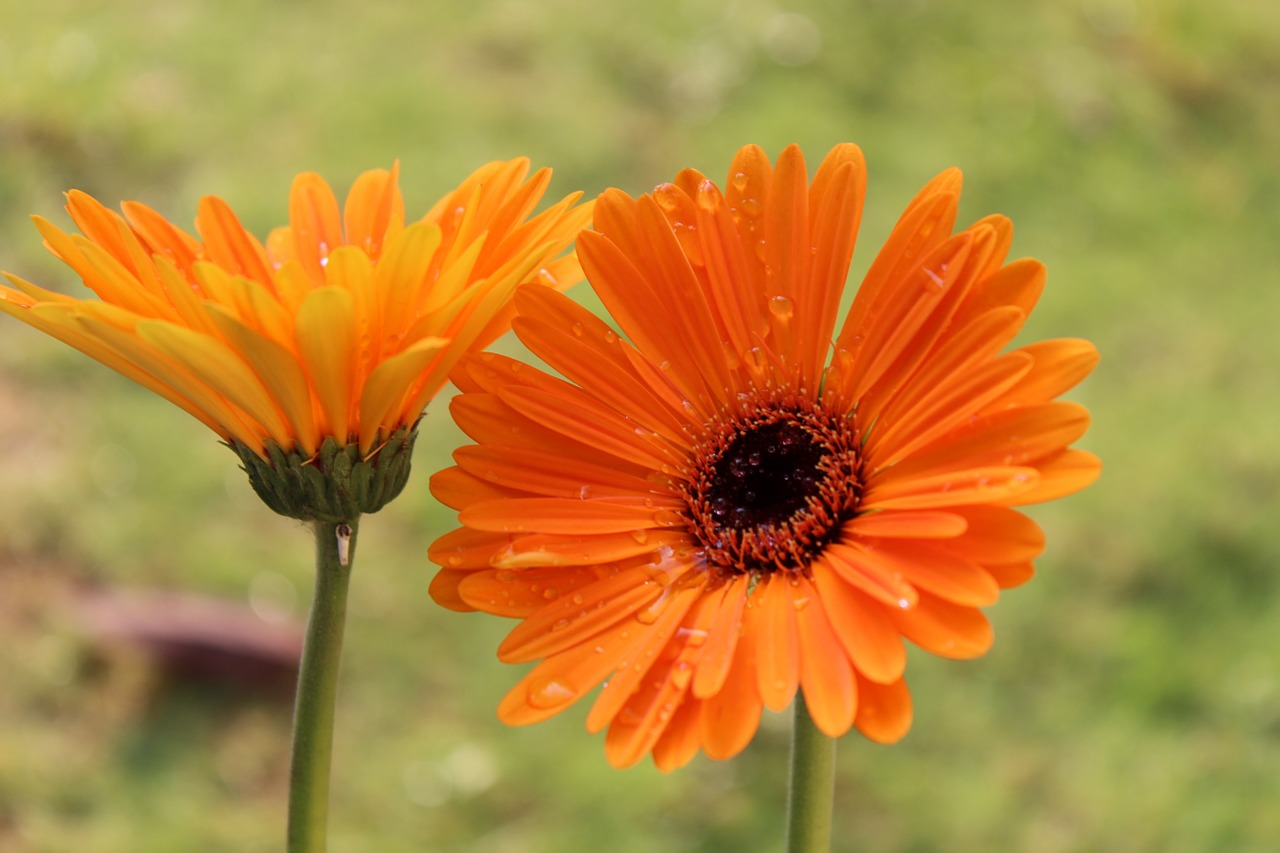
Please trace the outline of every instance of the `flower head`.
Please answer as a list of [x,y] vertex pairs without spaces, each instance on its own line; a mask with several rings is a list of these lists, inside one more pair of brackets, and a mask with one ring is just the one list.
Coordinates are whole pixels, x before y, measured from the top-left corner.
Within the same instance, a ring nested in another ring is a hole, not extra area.
[[[306,481],[304,465],[330,476],[370,462],[389,442],[399,451],[411,446],[413,425],[463,353],[490,344],[511,323],[511,296],[521,283],[536,282],[560,290],[582,277],[574,255],[560,256],[588,220],[590,208],[572,196],[531,217],[550,179],[549,169],[528,177],[529,163],[524,158],[484,165],[416,222],[406,223],[397,169],[366,172],[356,180],[342,209],[325,180],[309,172],[295,178],[289,200],[290,224],[271,233],[264,245],[244,229],[227,203],[213,196],[200,200],[193,237],[142,204],[127,201],[118,215],[82,192],[69,192],[67,210],[83,235],[69,235],[38,216],[34,219],[49,248],[81,277],[99,299],[73,299],[6,274],[16,288],[0,287],[0,310],[62,340],[185,409],[238,450],[252,478],[284,465]],[[359,511],[372,511],[386,500],[356,500]],[[381,492],[400,487],[379,482]]]
[[1100,465],[1094,456],[1067,447],[1087,429],[1088,412],[1055,398],[1089,373],[1098,356],[1085,340],[1051,340],[1004,352],[1039,296],[1045,272],[1037,260],[1006,261],[1012,233],[1008,219],[992,215],[953,235],[960,179],[956,169],[941,173],[911,202],[868,272],[838,330],[836,324],[863,203],[866,168],[859,148],[841,144],[827,155],[810,185],[799,148],[789,147],[773,167],[757,146],[737,152],[724,191],[692,169],[637,200],[611,189],[597,200],[593,231],[579,236],[579,253],[588,279],[622,333],[553,291],[523,288],[517,295],[516,334],[564,380],[496,355],[481,354],[460,365],[453,416],[476,444],[456,451],[456,465],[433,478],[433,493],[460,513],[461,527],[435,542],[431,557],[442,566],[431,592],[442,605],[521,619],[498,649],[503,661],[540,661],[500,703],[499,717],[515,725],[546,719],[604,682],[586,721],[590,731],[605,730],[610,762],[623,767],[650,753],[664,770],[684,764],[700,749],[717,759],[736,755],[752,738],[764,707],[781,711],[800,688],[818,728],[833,737],[856,727],[873,741],[892,742],[907,732],[913,711],[904,678],[904,639],[947,658],[984,654],[993,636],[981,609],[1029,577],[1044,540],[1038,526],[1011,507],[1071,494],[1096,478]]

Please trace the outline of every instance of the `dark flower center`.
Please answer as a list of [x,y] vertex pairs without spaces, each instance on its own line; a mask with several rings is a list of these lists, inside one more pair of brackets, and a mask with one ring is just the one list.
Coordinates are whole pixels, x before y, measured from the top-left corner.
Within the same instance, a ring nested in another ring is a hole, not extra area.
[[684,487],[693,533],[700,545],[708,569],[723,576],[781,571],[803,573],[855,513],[863,492],[858,434],[852,416],[827,411],[810,401],[796,398],[780,402],[749,403],[744,409],[711,425],[695,454],[689,478]]
[[747,431],[737,436],[714,465],[706,496],[714,519],[721,526],[741,530],[782,524],[805,508],[822,476],[819,465],[827,453],[813,436],[798,424],[790,421],[780,421]]

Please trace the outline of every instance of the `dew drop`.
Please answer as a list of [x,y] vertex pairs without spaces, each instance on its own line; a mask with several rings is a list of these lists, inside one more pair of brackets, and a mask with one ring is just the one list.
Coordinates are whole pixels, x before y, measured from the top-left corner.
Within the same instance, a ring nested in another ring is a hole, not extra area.
[[735,189],[740,190],[744,189],[748,182],[748,175],[744,172],[736,172],[731,179],[731,184]]
[[645,544],[648,540],[648,535],[646,531],[642,529],[632,530],[630,536],[639,544]]
[[789,319],[793,316],[794,310],[794,305],[793,301],[790,297],[783,295],[775,295],[769,301],[769,308],[772,314],[780,319],[785,320]]
[[793,599],[793,606],[796,611],[802,611],[810,604],[811,598],[807,596],[803,597]]
[[550,630],[554,632],[563,630],[570,626],[570,619],[564,618],[553,623]]
[[897,602],[898,607],[903,610],[907,610],[911,609],[911,603],[909,599],[905,598],[900,598]]
[[757,371],[762,371],[767,367],[768,360],[763,347],[757,346],[749,349],[743,354],[744,361],[750,367]]
[[570,683],[560,677],[541,677],[531,681],[527,689],[526,697],[529,704],[535,708],[546,709],[561,707],[577,699],[580,694]]
[[616,333],[612,329],[607,329],[604,333],[603,337],[605,342],[608,344],[612,344],[617,341],[618,337]]
[[457,554],[451,554],[446,559],[447,564],[452,567],[456,567],[461,565],[464,562],[463,557]]
[[758,217],[762,209],[761,203],[755,197],[748,197],[740,200],[739,207],[742,213],[748,217],[753,218]]
[[584,335],[585,331],[583,324],[579,322],[574,322],[571,328],[574,335],[578,337],[582,337]]
[[582,605],[585,600],[584,596],[581,593],[577,593],[572,596],[572,602],[576,605]]
[[709,635],[706,630],[700,629],[681,628],[677,632],[677,636],[683,638],[689,647],[696,648],[702,647],[706,642]]
[[553,587],[547,587],[542,594],[543,598],[550,600],[557,598],[559,595],[559,591]]
[[684,524],[684,519],[678,512],[668,509],[660,509],[654,513],[653,521],[660,526],[678,526]]
[[621,712],[617,715],[616,720],[619,725],[635,727],[640,725],[643,721],[642,716],[629,706],[623,708]]

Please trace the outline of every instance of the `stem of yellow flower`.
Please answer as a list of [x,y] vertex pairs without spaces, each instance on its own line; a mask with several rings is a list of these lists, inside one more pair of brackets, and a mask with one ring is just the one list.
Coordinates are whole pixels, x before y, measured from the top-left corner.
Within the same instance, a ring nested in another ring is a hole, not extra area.
[[300,666],[295,706],[288,820],[288,852],[293,853],[318,853],[325,851],[334,711],[344,629],[348,585],[358,523],[358,518],[345,523],[313,522],[316,545],[316,586]]
[[788,812],[787,853],[826,853],[830,851],[835,774],[836,740],[824,734],[817,728],[808,711],[802,693],[796,692]]

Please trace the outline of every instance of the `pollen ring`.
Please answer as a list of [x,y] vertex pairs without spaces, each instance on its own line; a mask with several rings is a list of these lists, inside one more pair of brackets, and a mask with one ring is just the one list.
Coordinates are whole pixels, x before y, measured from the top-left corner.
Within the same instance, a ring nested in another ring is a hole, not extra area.
[[809,400],[797,397],[783,400],[750,401],[737,411],[725,414],[709,425],[695,452],[688,479],[682,484],[692,531],[701,548],[708,570],[722,577],[746,574],[761,576],[774,572],[807,573],[807,568],[855,514],[863,493],[859,435],[853,414],[832,412]]

